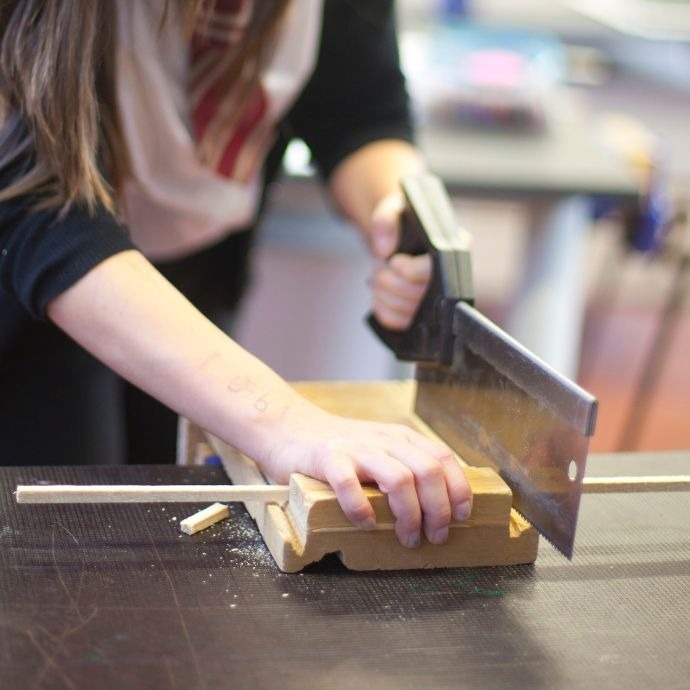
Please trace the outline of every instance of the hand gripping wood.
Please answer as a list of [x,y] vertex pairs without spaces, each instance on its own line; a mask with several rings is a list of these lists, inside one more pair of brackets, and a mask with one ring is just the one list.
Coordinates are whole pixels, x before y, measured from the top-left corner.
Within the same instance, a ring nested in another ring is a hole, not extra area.
[[[368,487],[364,489],[375,511],[377,523],[375,530],[363,530],[353,526],[342,511],[330,486],[317,480],[300,475],[292,475],[288,504],[247,501],[245,506],[255,521],[279,568],[285,572],[295,572],[331,553],[336,553],[345,566],[353,570],[402,569],[469,566],[508,565],[534,562],[538,549],[538,533],[511,508],[512,495],[508,487],[493,470],[486,468],[463,467],[473,491],[473,508],[470,518],[464,522],[452,522],[448,540],[444,545],[434,545],[423,539],[419,548],[409,549],[400,545],[394,531],[394,518],[388,505],[387,497],[375,488]],[[234,483],[266,485],[266,480],[254,463],[214,437],[208,437],[213,449],[221,458],[226,472]]]

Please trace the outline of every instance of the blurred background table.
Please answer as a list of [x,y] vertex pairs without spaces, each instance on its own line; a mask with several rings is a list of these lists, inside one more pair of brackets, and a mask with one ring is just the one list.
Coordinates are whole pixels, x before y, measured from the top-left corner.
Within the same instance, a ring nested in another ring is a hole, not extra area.
[[[444,179],[451,193],[459,197],[478,197],[499,200],[517,200],[527,205],[527,245],[523,256],[513,257],[521,266],[521,276],[510,301],[505,323],[508,332],[552,366],[569,377],[577,378],[585,303],[585,238],[592,225],[593,201],[604,197],[616,204],[634,206],[640,199],[639,184],[629,164],[606,149],[596,135],[596,123],[579,101],[555,92],[553,98],[562,100],[551,108],[545,130],[537,134],[433,127],[422,128],[419,141],[432,169]],[[482,233],[483,228],[468,228],[471,232]]]

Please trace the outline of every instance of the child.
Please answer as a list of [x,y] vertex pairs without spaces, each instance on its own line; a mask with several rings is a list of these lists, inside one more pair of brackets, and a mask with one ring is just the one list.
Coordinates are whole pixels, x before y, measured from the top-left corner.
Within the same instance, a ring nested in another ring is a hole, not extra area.
[[[359,227],[374,256],[384,260],[394,252],[400,206],[399,178],[423,167],[412,143],[404,84],[398,66],[391,3],[348,0],[218,0],[214,2],[18,0],[0,5],[0,383],[0,438],[4,463],[118,462],[128,422],[140,424],[156,446],[167,447],[153,429],[171,427],[175,418],[168,408],[191,419],[256,460],[270,477],[284,483],[294,471],[329,481],[352,523],[370,529],[375,518],[359,482],[374,481],[388,494],[401,544],[416,547],[422,530],[433,544],[446,541],[450,517],[466,519],[471,505],[470,488],[450,450],[404,427],[350,420],[326,413],[297,395],[279,376],[236,344],[216,324],[240,297],[252,229],[287,139],[298,135],[308,142],[337,207]],[[428,282],[429,260],[397,255],[377,269],[372,307],[384,326],[405,328]],[[168,407],[152,407],[149,400],[134,404],[113,371]]]

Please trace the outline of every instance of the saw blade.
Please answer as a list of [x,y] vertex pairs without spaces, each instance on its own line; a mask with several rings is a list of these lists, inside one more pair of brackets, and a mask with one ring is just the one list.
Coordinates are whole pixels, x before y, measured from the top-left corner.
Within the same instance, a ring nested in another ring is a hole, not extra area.
[[454,350],[450,365],[422,363],[417,365],[418,388],[415,412],[469,464],[494,468],[513,491],[513,506],[546,538],[568,558],[572,556],[589,440],[594,431],[597,407],[596,399],[543,362],[467,303],[456,304],[454,316]]

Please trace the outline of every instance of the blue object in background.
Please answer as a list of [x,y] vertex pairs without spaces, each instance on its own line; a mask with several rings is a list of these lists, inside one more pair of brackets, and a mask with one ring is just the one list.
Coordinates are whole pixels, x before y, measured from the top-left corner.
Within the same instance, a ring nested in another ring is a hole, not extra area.
[[642,252],[652,252],[660,249],[667,232],[670,227],[672,211],[665,171],[656,168],[649,182],[649,187],[640,207],[638,216],[628,230],[628,241],[634,250]]
[[471,0],[443,0],[441,11],[444,16],[467,17],[470,13]]
[[[638,206],[633,209],[624,211],[623,218],[626,242],[629,248],[637,252],[650,253],[659,251],[662,247],[667,234],[672,224],[674,211],[670,193],[667,167],[661,155],[657,155],[655,164],[650,170],[647,187],[643,192]],[[594,202],[592,217],[594,221],[620,209],[615,201],[603,196]]]

